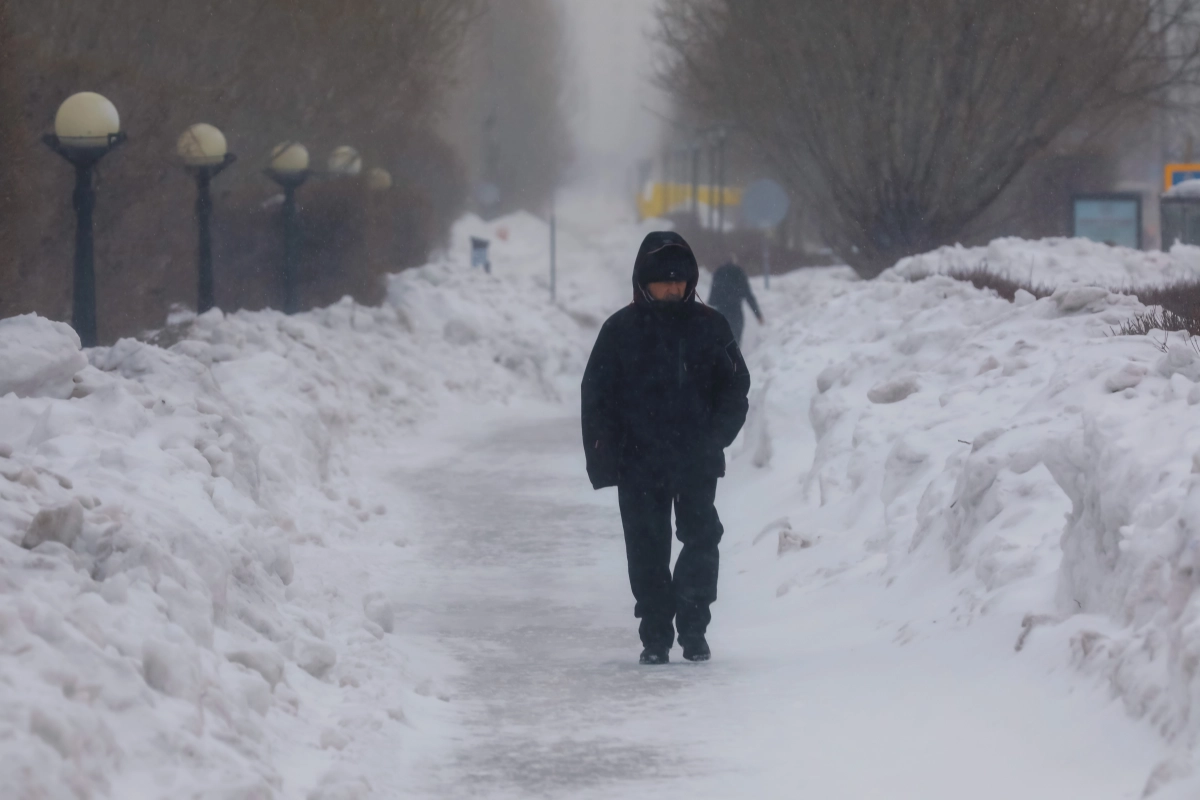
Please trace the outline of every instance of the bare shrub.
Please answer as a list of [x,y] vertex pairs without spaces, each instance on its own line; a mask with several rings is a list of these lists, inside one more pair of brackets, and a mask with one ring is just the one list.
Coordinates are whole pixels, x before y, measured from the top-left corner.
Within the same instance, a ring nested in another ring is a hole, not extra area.
[[[1134,296],[1151,310],[1137,314],[1113,330],[1114,335],[1146,335],[1153,331],[1173,332],[1178,331],[1186,332],[1191,337],[1200,336],[1200,279],[1187,279],[1170,283],[1110,288],[1112,292]],[[1054,287],[1013,279],[1007,275],[992,272],[985,261],[970,269],[954,269],[943,274],[955,279],[970,283],[978,289],[994,291],[1002,298],[1011,302],[1015,299],[1016,290],[1023,289],[1039,299],[1053,295]],[[912,277],[914,281],[924,280],[929,275]]]
[[1017,290],[1024,290],[1038,299],[1050,296],[1053,292],[1053,288],[1040,284],[1033,284],[1028,281],[1014,279],[1007,275],[991,272],[985,260],[971,269],[952,269],[946,273],[950,277],[974,285],[977,289],[994,291],[1002,298],[1011,302],[1015,299]]
[[1135,296],[1145,305],[1154,307],[1149,311],[1136,315],[1113,331],[1118,335],[1145,335],[1157,330],[1167,332],[1182,331],[1188,334],[1193,347],[1200,347],[1194,337],[1200,335],[1200,280],[1190,279],[1166,284],[1123,288],[1115,291]]
[[1158,306],[1182,317],[1200,319],[1200,279],[1188,279],[1167,284],[1126,288],[1118,290],[1123,293],[1135,296],[1144,304],[1150,306]]
[[1188,333],[1191,338],[1200,334],[1200,318],[1180,315],[1164,309],[1155,309],[1136,315],[1113,330],[1114,335],[1147,335],[1154,331],[1172,332],[1181,331]]
[[883,3],[873,0],[664,0],[660,31],[669,56],[662,69],[663,83],[681,102],[716,119],[736,122],[772,162],[789,187],[823,214],[826,237],[863,276],[873,277],[900,258],[948,244],[985,212],[1033,159],[1062,137],[1104,130],[1117,118],[1162,101],[1169,87],[1195,83],[1200,65],[1200,30],[1195,23],[1200,0],[914,0]]

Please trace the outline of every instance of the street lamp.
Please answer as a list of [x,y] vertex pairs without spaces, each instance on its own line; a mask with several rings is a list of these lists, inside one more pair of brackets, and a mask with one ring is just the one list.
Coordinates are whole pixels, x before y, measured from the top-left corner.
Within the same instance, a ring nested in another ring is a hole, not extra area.
[[298,270],[299,248],[295,192],[310,176],[308,151],[303,145],[292,141],[285,141],[276,146],[272,151],[266,174],[284,189],[283,220],[284,248],[284,314],[291,314],[297,311],[295,288],[296,274]]
[[362,171],[362,159],[355,148],[343,145],[336,148],[332,151],[327,161],[327,172],[333,176],[350,177],[356,176]]
[[93,215],[95,203],[93,180],[94,167],[101,158],[125,140],[125,134],[120,131],[119,115],[112,103],[101,95],[91,92],[82,92],[70,96],[58,109],[55,120],[55,133],[43,136],[43,142],[75,167],[76,176],[73,205],[76,215],[76,234],[74,263],[72,324],[85,348],[97,345],[97,321],[93,237]]
[[386,169],[379,167],[373,167],[367,171],[367,185],[369,190],[374,191],[385,191],[391,188],[394,183],[390,174]]
[[215,306],[215,293],[210,228],[212,205],[210,186],[211,179],[236,160],[235,156],[227,151],[227,145],[224,135],[215,126],[199,123],[188,128],[178,139],[177,151],[189,173],[194,177],[197,187],[197,197],[195,209],[198,226],[198,287],[197,312],[202,314]]

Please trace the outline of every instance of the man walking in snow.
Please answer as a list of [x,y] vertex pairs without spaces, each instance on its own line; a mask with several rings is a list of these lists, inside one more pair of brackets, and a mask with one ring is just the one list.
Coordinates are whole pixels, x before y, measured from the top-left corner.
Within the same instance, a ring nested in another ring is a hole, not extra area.
[[729,323],[736,339],[740,343],[744,327],[742,307],[743,302],[748,303],[759,323],[763,324],[763,317],[746,274],[735,262],[731,261],[716,270],[713,277],[708,303],[722,314]]
[[[582,431],[589,477],[595,489],[617,485],[630,577],[643,647],[642,664],[666,664],[675,638],[675,626],[685,659],[704,662],[711,655],[705,636],[711,617],[709,607],[717,599],[718,547],[723,529],[714,505],[717,480],[725,474],[724,449],[731,444],[745,421],[750,378],[727,319],[696,300],[698,265],[689,245],[674,232],[655,232],[645,238],[635,261],[633,277],[634,302],[609,317],[597,337],[582,382]],[[670,562],[672,505],[682,549],[672,575]]]

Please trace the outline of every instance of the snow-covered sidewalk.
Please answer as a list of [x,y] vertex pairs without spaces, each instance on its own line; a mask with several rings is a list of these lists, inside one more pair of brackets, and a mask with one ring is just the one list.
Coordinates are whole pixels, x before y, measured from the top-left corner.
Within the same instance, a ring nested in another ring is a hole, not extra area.
[[[891,798],[1194,798],[1200,699],[1200,457],[1200,353],[1183,341],[1108,335],[1141,305],[1085,283],[1182,274],[1197,267],[1194,251],[1157,256],[1061,241],[946,250],[865,283],[839,269],[783,275],[761,296],[769,328],[750,327],[751,415],[717,499],[726,528],[711,664],[640,669],[615,496],[591,491],[584,475],[575,414],[579,376],[601,319],[629,299],[629,266],[646,226],[563,222],[557,303],[550,303],[545,225],[524,214],[497,221],[462,220],[449,257],[394,277],[381,308],[344,303],[298,315],[211,312],[165,334],[162,347],[130,340],[84,352],[67,326],[27,316],[0,321],[0,797],[357,800],[371,796]],[[1009,303],[946,277],[904,278],[984,259],[1018,268],[1031,258],[1063,281],[1055,296]],[[493,238],[493,275],[471,270],[464,261],[469,235]]]
[[[842,570],[842,580],[819,582],[782,607],[762,578],[745,526],[751,514],[737,501],[739,477],[721,490],[730,544],[712,631],[715,660],[699,666],[680,660],[654,670],[636,665],[638,644],[614,492],[591,492],[578,454],[578,419],[550,408],[537,415],[519,412],[467,428],[445,426],[437,439],[377,454],[362,465],[377,477],[372,491],[410,496],[415,570],[400,572],[388,592],[405,634],[452,653],[459,666],[439,683],[447,716],[425,736],[448,736],[450,748],[430,747],[413,775],[374,773],[377,796],[524,798],[732,797],[951,800],[967,796],[984,800],[1138,797],[1161,746],[1151,732],[1131,720],[1095,686],[1083,687],[1070,669],[1054,669],[1057,653],[1016,658],[1005,618],[904,642],[903,621],[937,609],[937,601],[909,595],[899,600],[876,578],[874,558],[851,543],[813,549],[814,569]],[[385,764],[396,755],[386,739],[351,744],[353,762]],[[389,583],[373,568],[371,581]]]

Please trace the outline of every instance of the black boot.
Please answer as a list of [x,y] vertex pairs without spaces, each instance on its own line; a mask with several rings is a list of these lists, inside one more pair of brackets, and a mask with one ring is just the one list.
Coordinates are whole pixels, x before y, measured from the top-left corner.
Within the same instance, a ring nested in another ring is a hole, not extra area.
[[669,652],[668,648],[652,647],[647,646],[642,652],[639,659],[639,663],[643,665],[661,665],[669,663]]
[[709,647],[703,634],[693,634],[691,635],[680,635],[678,638],[683,651],[683,657],[687,660],[695,662],[701,662],[709,660],[711,656],[711,652]]

